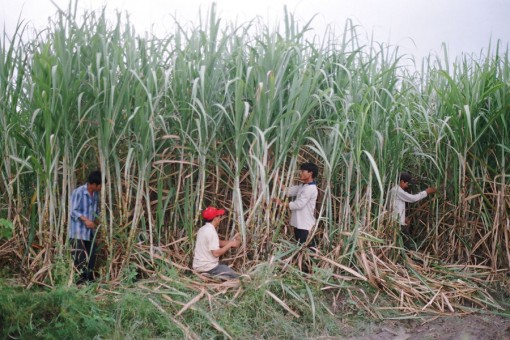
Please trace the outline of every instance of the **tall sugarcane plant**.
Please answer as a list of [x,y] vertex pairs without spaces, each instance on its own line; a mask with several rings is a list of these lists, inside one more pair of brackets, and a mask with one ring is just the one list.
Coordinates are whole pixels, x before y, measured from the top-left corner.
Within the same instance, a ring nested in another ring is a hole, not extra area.
[[16,230],[12,243],[34,282],[53,282],[54,262],[69,259],[66,246],[70,193],[96,167],[103,172],[100,238],[103,262],[99,268],[105,278],[118,278],[132,260],[153,269],[170,264],[156,261],[168,244],[173,248],[163,256],[188,267],[196,230],[201,225],[200,210],[211,204],[229,209],[229,220],[220,232],[231,235],[239,231],[245,245],[239,249],[233,265],[246,270],[276,254],[290,236],[286,223],[287,213],[272,204],[272,197],[282,197],[281,187],[293,183],[299,162],[314,161],[320,166],[317,225],[313,232],[324,254],[323,268],[336,263],[372,277],[375,254],[386,254],[379,246],[399,247],[389,234],[386,195],[402,170],[411,171],[419,180],[418,187],[438,186],[439,194],[412,209],[412,215],[419,232],[418,250],[434,255],[448,262],[486,265],[496,269],[509,268],[509,172],[510,70],[508,54],[500,43],[478,58],[466,56],[453,60],[426,58],[419,72],[403,66],[398,49],[361,38],[357,29],[348,21],[340,36],[331,31],[320,38],[311,38],[313,21],[300,24],[286,10],[284,25],[274,30],[257,19],[237,26],[218,19],[214,4],[196,26],[187,30],[177,23],[175,31],[163,37],[137,34],[122,14],[109,23],[104,10],[78,15],[71,5],[67,11],[59,10],[45,31],[27,42],[21,27],[13,37],[3,36],[0,47],[0,119],[2,138],[0,217],[13,220]]

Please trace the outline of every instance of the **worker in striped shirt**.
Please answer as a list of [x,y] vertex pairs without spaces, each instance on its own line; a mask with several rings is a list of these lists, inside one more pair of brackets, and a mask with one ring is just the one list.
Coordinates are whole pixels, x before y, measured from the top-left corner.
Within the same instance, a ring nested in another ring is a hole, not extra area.
[[93,272],[96,256],[96,251],[94,243],[96,230],[99,225],[99,194],[102,184],[101,171],[94,171],[89,174],[87,183],[79,187],[72,192],[71,199],[71,219],[69,236],[71,245],[74,264],[76,268],[80,273],[80,277],[77,282],[79,284],[89,281],[94,281]]

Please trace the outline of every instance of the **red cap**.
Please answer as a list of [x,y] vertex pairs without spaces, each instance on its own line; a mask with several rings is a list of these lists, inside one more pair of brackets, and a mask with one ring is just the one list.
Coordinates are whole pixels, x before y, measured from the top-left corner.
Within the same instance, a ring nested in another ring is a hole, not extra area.
[[225,210],[223,209],[219,209],[212,207],[207,207],[202,213],[203,218],[206,220],[211,220],[218,216],[224,215],[225,214]]

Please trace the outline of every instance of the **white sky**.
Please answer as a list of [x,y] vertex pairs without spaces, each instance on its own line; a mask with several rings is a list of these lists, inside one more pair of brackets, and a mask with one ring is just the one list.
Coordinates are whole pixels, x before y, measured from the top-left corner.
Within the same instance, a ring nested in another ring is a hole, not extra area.
[[[363,28],[359,33],[374,34],[375,41],[401,46],[401,52],[419,57],[440,52],[442,41],[448,45],[450,59],[462,52],[480,54],[482,49],[486,50],[492,37],[493,43],[498,39],[503,40],[505,50],[510,40],[510,0],[216,0],[219,17],[228,21],[246,22],[258,15],[272,26],[278,19],[283,26],[283,5],[287,4],[289,11],[295,13],[297,19],[303,22],[308,21],[314,14],[318,14],[312,24],[320,37],[327,24],[334,26],[337,33],[342,31],[347,17],[351,19]],[[130,20],[139,34],[148,31],[160,35],[172,30],[172,15],[176,15],[180,23],[198,22],[198,10],[201,6],[204,13],[213,1],[197,0],[78,0],[79,7],[96,10],[106,3],[109,14],[117,9],[130,14]],[[21,13],[21,18],[37,29],[46,27],[48,18],[57,11],[50,0],[0,0],[0,22],[8,34],[12,32]],[[64,9],[68,6],[68,0],[52,0]]]

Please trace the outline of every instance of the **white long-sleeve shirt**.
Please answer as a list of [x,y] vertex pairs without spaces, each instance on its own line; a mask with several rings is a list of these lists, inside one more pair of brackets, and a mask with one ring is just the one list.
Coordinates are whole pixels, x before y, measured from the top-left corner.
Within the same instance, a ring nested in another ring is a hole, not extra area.
[[291,187],[287,190],[286,195],[290,197],[296,197],[295,201],[289,202],[289,206],[291,213],[290,225],[303,230],[310,230],[315,224],[316,219],[314,215],[318,194],[318,190],[315,181],[307,184],[303,184]]
[[390,209],[392,210],[393,214],[399,221],[400,225],[406,225],[405,218],[406,220],[405,211],[405,202],[413,203],[427,197],[427,192],[423,191],[413,195],[405,191],[398,185],[390,189],[389,196]]

